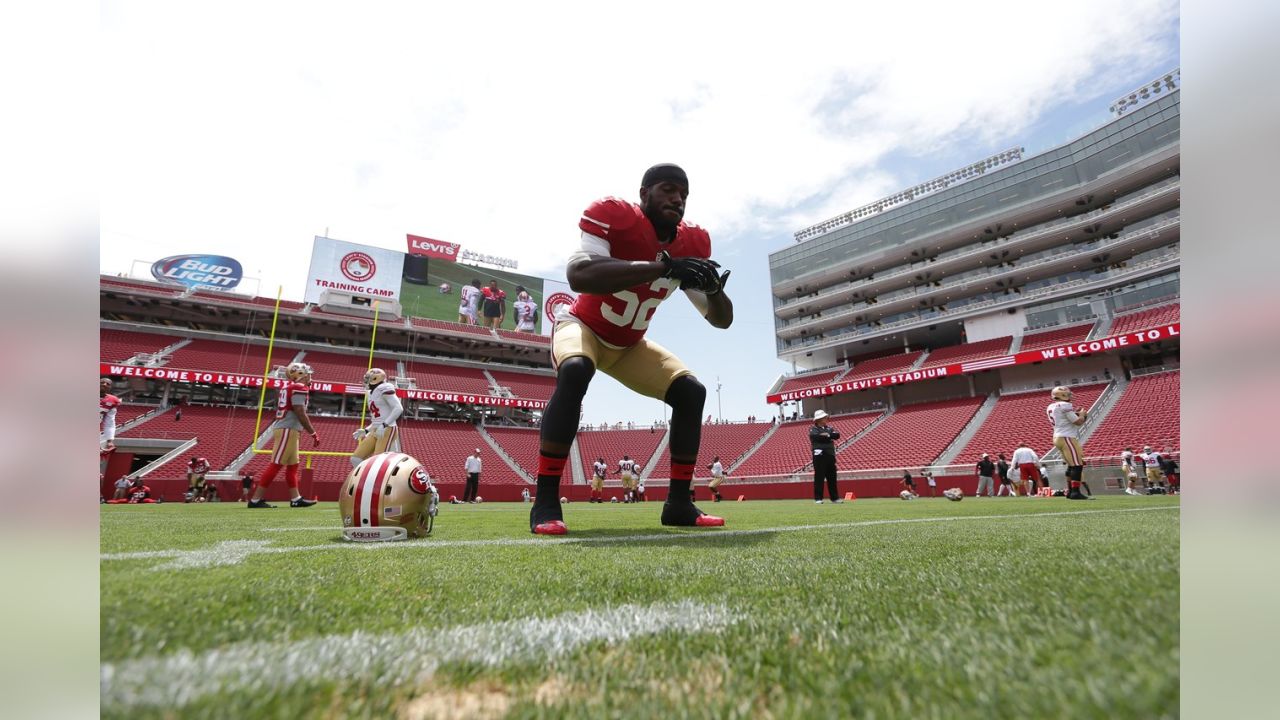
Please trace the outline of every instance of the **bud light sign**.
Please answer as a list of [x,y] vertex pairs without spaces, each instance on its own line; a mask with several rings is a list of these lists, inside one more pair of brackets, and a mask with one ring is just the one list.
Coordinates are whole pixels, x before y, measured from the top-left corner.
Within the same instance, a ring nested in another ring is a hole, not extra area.
[[151,273],[158,281],[178,284],[202,290],[230,290],[239,284],[243,276],[242,265],[236,260],[227,256],[205,255],[181,255],[164,258],[154,263],[151,268]]

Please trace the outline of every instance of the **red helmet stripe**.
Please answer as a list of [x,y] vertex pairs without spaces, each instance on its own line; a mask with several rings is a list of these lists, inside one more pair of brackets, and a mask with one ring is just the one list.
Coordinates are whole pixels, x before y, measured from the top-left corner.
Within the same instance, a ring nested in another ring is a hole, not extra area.
[[354,527],[364,527],[364,518],[368,517],[368,505],[371,498],[368,492],[367,480],[375,467],[381,464],[382,456],[378,455],[364,463],[364,468],[356,481],[353,512],[354,516],[353,523]]

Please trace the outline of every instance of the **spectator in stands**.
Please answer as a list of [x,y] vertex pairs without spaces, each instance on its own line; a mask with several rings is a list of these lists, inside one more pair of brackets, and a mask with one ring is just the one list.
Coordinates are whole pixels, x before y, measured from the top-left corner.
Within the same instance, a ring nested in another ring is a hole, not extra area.
[[1121,456],[1121,469],[1126,484],[1125,493],[1131,495],[1139,495],[1136,489],[1136,484],[1139,474],[1136,469],[1135,462],[1135,456],[1131,447],[1126,447]]
[[177,422],[181,421],[182,417],[183,409],[186,403],[186,397],[178,397],[175,402],[176,409],[175,412],[174,421]]
[[[1013,467],[1017,469],[1019,476],[1019,485],[1030,484],[1020,488],[1025,496],[1033,496],[1037,494],[1037,487],[1042,475],[1037,466],[1039,459],[1035,452],[1024,442],[1020,442],[1012,456],[1011,463]],[[1044,480],[1047,487],[1047,475]]]
[[931,493],[931,497],[936,497],[937,495],[936,491],[937,485],[936,479],[931,471],[922,468],[921,473],[925,479]]
[[474,503],[478,493],[482,463],[480,455],[480,449],[476,448],[473,454],[467,458],[464,464],[465,471],[467,475],[463,498],[463,502]]
[[211,467],[209,461],[203,457],[194,456],[189,459],[187,470],[188,487],[185,502],[195,501],[203,492],[205,483],[205,476]]
[[711,472],[712,478],[707,485],[712,494],[714,502],[721,502],[722,498],[721,494],[718,492],[718,488],[725,478],[725,471],[718,455],[716,455],[708,468]]
[[834,441],[840,438],[840,432],[829,425],[827,412],[819,409],[814,415],[814,423],[808,432],[812,451],[814,474],[814,496],[816,504],[823,504],[823,485],[825,481],[832,503],[839,503]]
[[993,478],[996,471],[996,465],[991,461],[988,453],[983,453],[981,458],[976,465],[976,470],[978,477],[978,483],[975,497],[981,497],[985,486],[988,497],[994,496],[994,482]]
[[243,472],[241,477],[242,491],[239,501],[248,501],[253,483],[253,477],[251,473],[247,472]]
[[506,303],[505,305],[506,292],[498,288],[497,280],[491,280],[488,285],[483,291],[483,315],[487,326],[497,330],[505,319]]
[[999,479],[1000,486],[997,490],[997,496],[1005,495],[1012,496],[1016,496],[1011,475],[1012,468],[1005,457],[1003,453],[999,453],[996,465],[997,476]]
[[460,289],[460,302],[458,311],[459,315],[458,322],[463,324],[472,325],[478,325],[477,314],[481,300],[482,293],[480,280],[473,278],[469,285],[463,285]]

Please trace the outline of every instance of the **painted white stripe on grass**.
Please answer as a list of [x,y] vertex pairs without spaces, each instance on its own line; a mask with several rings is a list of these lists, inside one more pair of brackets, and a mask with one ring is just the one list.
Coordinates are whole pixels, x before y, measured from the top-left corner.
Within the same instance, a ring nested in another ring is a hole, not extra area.
[[319,680],[371,681],[383,687],[421,680],[431,675],[442,663],[473,662],[494,666],[513,660],[560,656],[588,643],[600,641],[613,645],[638,637],[666,632],[697,633],[717,631],[739,621],[741,616],[720,605],[684,601],[646,606],[625,605],[610,609],[578,611],[547,618],[526,618],[439,630],[421,629],[378,635],[361,632],[313,638],[287,643],[244,643],[196,654],[188,651],[100,666],[100,694],[103,708],[149,707],[177,708],[211,695],[238,692],[260,695],[294,683]]
[[[747,536],[802,531],[904,524],[1003,519],[1015,519],[1179,510],[1180,506],[1009,514],[886,519],[785,526],[740,530],[692,531],[620,536],[501,538],[474,540],[436,540],[429,538],[399,542],[363,543],[333,542],[321,545],[275,547],[270,545],[271,541],[223,541],[209,549],[193,550],[160,550],[101,554],[102,561],[168,558],[176,558],[175,562],[158,565],[154,570],[191,568],[234,564],[253,554],[279,554],[327,550],[376,551],[424,547],[434,549],[465,547],[582,544],[684,540]],[[272,529],[281,531],[294,530],[315,530],[313,527]],[[322,529],[331,530],[336,538],[341,530],[336,525]]]

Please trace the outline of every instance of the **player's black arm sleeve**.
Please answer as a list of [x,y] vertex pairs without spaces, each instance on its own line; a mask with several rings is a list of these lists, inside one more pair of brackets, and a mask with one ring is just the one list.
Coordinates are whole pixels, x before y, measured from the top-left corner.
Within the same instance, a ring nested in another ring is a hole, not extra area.
[[567,268],[566,275],[569,285],[575,292],[600,295],[608,295],[637,285],[651,282],[663,276],[666,269],[664,263],[656,261],[630,261],[601,256],[592,256],[588,259],[576,261]]

